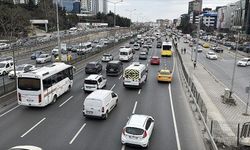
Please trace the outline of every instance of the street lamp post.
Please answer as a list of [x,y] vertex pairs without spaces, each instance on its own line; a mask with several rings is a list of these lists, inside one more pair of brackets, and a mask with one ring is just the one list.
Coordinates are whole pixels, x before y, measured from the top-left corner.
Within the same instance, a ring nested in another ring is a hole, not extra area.
[[136,12],[136,9],[131,9],[133,10],[126,9],[128,10],[125,10],[130,12],[130,20],[131,18],[130,25],[130,29],[131,31],[132,18],[132,14],[135,10]]
[[60,39],[60,35],[59,30],[60,32],[59,27],[59,22],[58,9],[58,0],[56,0],[56,9],[57,23],[57,35],[58,49],[58,53],[59,61],[61,61],[61,48]]
[[[240,30],[238,30],[238,35],[236,45],[235,55],[234,60],[233,74],[232,75],[231,86],[230,91],[229,98],[232,98],[234,84],[235,74],[237,61],[236,63],[237,60],[238,50],[239,41],[240,37]],[[238,27],[238,29],[241,29],[241,27]]]
[[196,47],[195,56],[193,64],[194,64],[194,70],[197,64],[198,50],[199,45],[200,33],[200,27],[201,19],[201,15],[197,16],[199,17],[197,31],[197,36]]
[[115,2],[110,1],[106,1],[109,2],[113,4],[114,4],[114,28],[116,25],[116,4],[124,1],[122,0]]

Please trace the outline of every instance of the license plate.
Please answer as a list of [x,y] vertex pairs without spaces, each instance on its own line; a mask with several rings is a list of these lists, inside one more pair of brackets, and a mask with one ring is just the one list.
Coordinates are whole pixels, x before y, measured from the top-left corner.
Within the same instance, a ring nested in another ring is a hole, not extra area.
[[86,86],[86,88],[94,88],[96,87],[90,86]]
[[130,136],[129,137],[129,138],[134,139],[138,139],[138,137]]
[[114,71],[114,69],[110,69],[110,71]]
[[86,114],[93,114],[93,111],[86,111]]
[[33,100],[32,99],[28,99],[25,101],[29,102],[33,102]]

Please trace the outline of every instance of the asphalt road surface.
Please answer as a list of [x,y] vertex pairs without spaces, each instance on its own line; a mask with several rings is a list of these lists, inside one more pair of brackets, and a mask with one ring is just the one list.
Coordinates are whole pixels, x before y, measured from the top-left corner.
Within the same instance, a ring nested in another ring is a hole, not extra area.
[[[203,48],[203,52],[202,53],[198,53],[198,62],[200,62],[206,68],[219,80],[223,83],[226,87],[231,88],[231,84],[233,72],[234,62],[234,55],[233,53],[229,53],[225,48],[223,53],[216,53],[217,57],[218,55],[218,60],[210,60],[206,58],[206,53],[211,50],[208,48]],[[237,66],[236,67],[233,90],[236,95],[245,103],[247,102],[247,94],[245,88],[250,85],[250,68],[249,66],[245,67],[241,67]],[[187,47],[188,52],[187,53],[191,55],[191,48],[185,42],[184,44],[182,39],[179,44],[179,48],[183,47]],[[238,57],[237,61],[242,58]],[[190,60],[191,62],[191,58],[190,56]]]
[[[82,89],[83,79],[87,76],[83,69],[74,74],[74,85],[71,91],[60,97],[57,102],[42,108],[37,108],[14,105],[0,114],[0,149],[4,150],[17,145],[22,145],[26,144],[39,146],[46,150],[53,150],[57,149],[64,150],[74,149],[91,150],[122,150],[139,149],[134,147],[130,147],[122,145],[120,139],[123,127],[134,109],[136,114],[145,114],[153,116],[155,120],[155,126],[148,149],[153,150],[183,150],[203,150],[205,149],[200,131],[189,105],[185,97],[180,83],[178,74],[175,63],[175,56],[167,58],[161,58],[161,66],[151,66],[148,61],[151,56],[156,55],[160,56],[160,49],[156,48],[156,42],[150,50],[148,59],[139,62],[148,64],[149,69],[147,83],[140,89],[127,89],[123,87],[121,76],[115,77],[111,77],[107,76],[107,84],[106,89],[111,89],[118,94],[119,98],[118,106],[110,113],[108,120],[92,119],[86,119],[82,114],[82,105],[85,98],[88,94],[84,93]],[[174,71],[173,76],[173,80],[171,84],[161,83],[157,82],[156,77],[158,69],[166,67]],[[112,49],[111,52],[118,60],[118,49]],[[133,61],[138,61],[138,52],[137,50]],[[101,56],[96,56],[90,60],[100,60]],[[133,62],[124,62],[124,68]],[[102,73],[105,77],[105,68]],[[103,63],[104,69],[107,63]],[[82,68],[86,65],[82,63]]]

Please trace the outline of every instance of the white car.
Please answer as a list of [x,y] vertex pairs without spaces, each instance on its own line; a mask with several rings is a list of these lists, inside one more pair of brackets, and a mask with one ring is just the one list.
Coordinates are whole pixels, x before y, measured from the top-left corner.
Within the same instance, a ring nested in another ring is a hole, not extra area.
[[153,117],[146,115],[133,114],[129,119],[127,123],[123,129],[123,131],[121,135],[121,143],[123,144],[127,144],[138,145],[143,147],[147,147],[149,145],[149,141],[152,133],[153,132],[154,124],[155,123]]
[[51,62],[52,59],[50,55],[48,54],[42,54],[37,58],[36,59],[36,63],[42,63]]
[[209,52],[206,54],[206,58],[213,60],[216,60],[218,58],[216,54],[213,52]]
[[9,48],[10,44],[2,43],[0,43],[0,49],[4,49]]
[[[35,66],[30,64],[23,64],[16,67],[16,74],[27,72],[34,70],[35,70]],[[13,70],[9,72],[8,77],[12,79],[15,78],[14,71],[15,70]]]
[[13,61],[1,61],[0,64],[0,75],[4,75],[3,76],[5,75],[14,69],[14,66]]
[[9,149],[7,150],[41,150],[43,149],[35,146],[27,145],[22,145],[20,146],[16,146]]
[[83,89],[85,91],[94,91],[98,89],[101,89],[105,87],[107,82],[107,79],[105,78],[101,75],[95,74],[93,74],[89,75],[86,79],[85,77]]
[[243,66],[245,67],[249,65],[250,65],[250,58],[243,58],[237,62],[238,67],[239,66]]
[[112,54],[104,53],[102,57],[102,61],[104,62],[108,62],[112,60],[113,60],[113,58]]

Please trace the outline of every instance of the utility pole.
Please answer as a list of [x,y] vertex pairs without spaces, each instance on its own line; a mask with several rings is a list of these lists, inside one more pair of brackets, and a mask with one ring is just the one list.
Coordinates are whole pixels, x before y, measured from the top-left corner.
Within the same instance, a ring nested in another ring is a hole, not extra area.
[[197,32],[197,39],[196,43],[195,56],[193,64],[194,64],[194,69],[195,69],[197,64],[198,50],[199,46],[200,32],[200,28],[201,16],[199,13],[198,17],[199,17],[198,21]]
[[58,47],[58,51],[59,55],[58,53],[59,61],[61,61],[61,46],[60,39],[60,35],[59,31],[60,33],[59,27],[59,23],[58,8],[58,0],[56,0],[56,10],[57,24],[57,37]]

